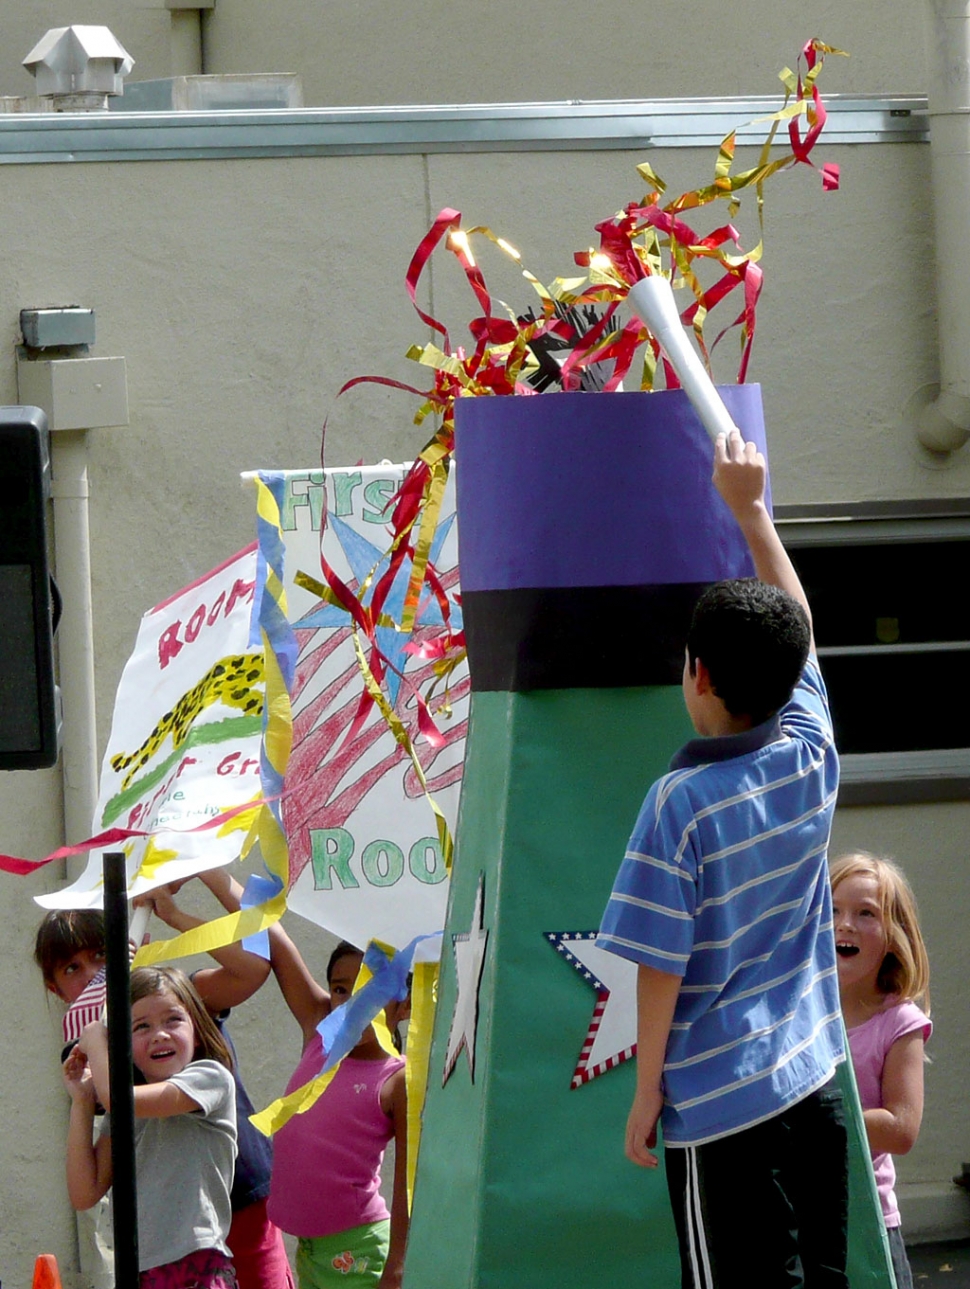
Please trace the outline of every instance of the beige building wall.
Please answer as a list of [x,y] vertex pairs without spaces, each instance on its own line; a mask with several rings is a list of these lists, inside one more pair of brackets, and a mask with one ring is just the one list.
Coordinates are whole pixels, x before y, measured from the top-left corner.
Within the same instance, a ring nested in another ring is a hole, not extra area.
[[[793,0],[769,4],[748,0],[728,10],[714,8],[704,0],[648,11],[610,0],[587,10],[569,0],[525,6],[494,0],[486,9],[469,1],[421,0],[394,10],[379,0],[362,0],[356,5],[307,5],[288,0],[223,0],[200,10],[153,0],[31,0],[5,6],[0,22],[4,50],[0,94],[30,94],[32,79],[18,64],[48,28],[76,23],[108,25],[137,62],[131,79],[140,80],[192,73],[298,72],[303,79],[306,105],[380,105],[404,103],[477,103],[773,94],[778,70],[788,64],[811,33],[852,54],[850,82],[843,91],[861,94],[904,94],[925,91],[922,5],[894,2],[881,7],[879,23],[866,3],[825,4],[809,14]],[[192,28],[202,28],[205,66],[187,67]]]
[[875,22],[873,6],[860,1],[817,6],[809,13],[793,0],[717,7],[703,0],[649,7],[608,0],[589,8],[569,0],[525,5],[493,0],[486,7],[468,0],[420,0],[395,10],[377,0],[362,0],[356,5],[295,5],[286,0],[220,0],[208,20],[207,69],[214,72],[297,71],[303,76],[307,104],[481,103],[505,101],[722,96],[775,93],[777,75],[811,34],[852,53],[851,87],[846,92],[873,94],[908,93],[924,90],[922,5],[895,2],[881,6]]
[[[407,262],[438,208],[450,204],[514,242],[539,278],[571,273],[571,254],[594,239],[593,225],[642,191],[634,168],[643,153],[590,151],[24,165],[0,168],[0,404],[17,402],[14,350],[21,308],[77,302],[97,310],[97,355],[126,357],[131,424],[89,434],[99,748],[103,748],[118,680],[143,610],[253,539],[252,501],[237,479],[247,469],[312,466],[319,459],[320,427],[329,412],[327,464],[410,457],[422,443],[407,396],[378,388],[354,391],[333,407],[334,392],[351,376],[370,372],[415,382],[423,373],[403,353],[427,338],[402,286]],[[943,464],[918,449],[904,413],[908,399],[937,375],[928,150],[918,143],[822,147],[822,156],[842,163],[842,190],[824,196],[818,176],[803,167],[767,186],[764,295],[751,373],[763,385],[777,503],[829,503],[892,498],[970,497],[970,445]],[[563,4],[535,11],[417,3],[389,21],[386,8],[331,9],[311,26],[303,5],[221,0],[204,22],[210,71],[300,71],[309,104],[774,93],[775,75],[807,35],[795,5],[748,5],[715,30],[708,5],[680,6],[630,25],[628,8],[601,6],[594,27],[585,9]],[[0,1006],[9,1040],[0,1085],[9,1131],[0,1142],[0,1277],[26,1284],[35,1253],[54,1250],[67,1268],[74,1257],[62,1172],[66,1100],[59,1086],[57,1026],[28,958],[38,911],[30,896],[64,881],[60,870],[26,879],[0,876],[8,913],[7,951],[0,957]],[[840,810],[835,843],[893,851],[909,870],[922,902],[934,969],[935,1037],[923,1135],[900,1171],[906,1181],[943,1187],[970,1149],[962,968],[968,804]],[[854,52],[824,69],[829,93],[921,93],[925,78],[918,7],[894,2],[873,25],[870,5],[833,6],[811,17],[826,38]],[[65,2],[6,7],[1,19],[0,92],[29,92],[18,61],[47,27],[72,20],[108,22],[147,75],[172,70],[169,11],[121,0],[67,7]],[[62,841],[60,771],[0,775],[0,850],[41,857]],[[271,984],[236,1026],[243,1066],[257,1104],[279,1093],[296,1060],[296,1037]],[[443,257],[423,283],[421,301],[460,334],[474,307],[457,265]],[[713,169],[711,149],[672,149],[649,154],[673,190],[698,185]],[[494,294],[525,308],[530,291],[507,260],[486,250],[482,261]],[[301,941],[321,973],[325,942],[308,928]]]

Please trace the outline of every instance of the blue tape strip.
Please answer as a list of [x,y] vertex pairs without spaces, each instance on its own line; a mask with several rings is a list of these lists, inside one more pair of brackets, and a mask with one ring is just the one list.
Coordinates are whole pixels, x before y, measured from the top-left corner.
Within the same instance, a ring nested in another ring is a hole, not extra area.
[[428,934],[417,937],[390,959],[374,944],[369,945],[364,956],[364,961],[373,974],[371,980],[345,1003],[329,1013],[317,1028],[321,1036],[326,1059],[320,1073],[325,1073],[352,1050],[359,1042],[364,1031],[378,1013],[393,1001],[406,999],[408,990],[407,977],[412,969],[415,950],[418,944],[434,937]]
[[[248,878],[240,903],[242,909],[248,909],[262,904],[275,897],[283,886],[276,878],[254,874]],[[268,929],[264,929],[243,939],[242,945],[245,950],[268,961],[270,957],[270,951]]]

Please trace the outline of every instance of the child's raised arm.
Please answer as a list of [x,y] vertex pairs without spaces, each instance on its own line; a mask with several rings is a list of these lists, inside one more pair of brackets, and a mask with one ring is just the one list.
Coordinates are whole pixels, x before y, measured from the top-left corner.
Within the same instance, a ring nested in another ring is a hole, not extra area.
[[[735,430],[729,436],[719,435],[715,444],[713,482],[734,516],[748,544],[759,580],[788,592],[805,610],[811,630],[812,620],[808,601],[797,573],[774,526],[765,503],[766,465],[764,457],[753,442],[745,443],[739,431]],[[812,636],[809,650],[814,653],[815,644]]]
[[[134,1086],[134,1118],[165,1118],[200,1110],[200,1105],[177,1086],[167,1081]],[[99,1021],[86,1026],[71,1056],[78,1054],[86,1060],[98,1101],[109,1111],[111,1107],[107,1028]],[[67,1082],[67,1071],[65,1062],[65,1079]]]
[[[283,997],[302,1031],[304,1047],[310,1042],[318,1025],[331,1010],[330,994],[314,980],[296,946],[278,921],[268,929],[272,970],[275,974]],[[239,911],[243,888],[223,867],[203,873],[200,877],[228,912]]]
[[[261,987],[269,975],[271,965],[258,955],[250,953],[239,942],[209,951],[219,966],[213,968],[204,968],[193,974],[193,983],[208,1011],[215,1015],[243,1003]],[[147,903],[164,923],[180,933],[205,925],[204,921],[180,908],[173,898],[174,890],[166,886],[157,888],[133,902],[137,906]],[[220,884],[228,884],[231,880],[223,867],[202,876],[210,878],[206,883],[217,897]]]

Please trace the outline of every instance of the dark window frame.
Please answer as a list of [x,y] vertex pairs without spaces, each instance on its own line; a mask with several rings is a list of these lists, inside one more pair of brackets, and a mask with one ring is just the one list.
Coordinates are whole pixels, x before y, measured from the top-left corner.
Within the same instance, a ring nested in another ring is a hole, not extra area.
[[[797,561],[797,550],[809,547],[839,547],[876,546],[954,541],[966,546],[970,557],[970,498],[956,498],[910,501],[845,503],[833,505],[776,506],[775,517],[780,536]],[[841,805],[894,804],[970,799],[970,729],[967,747],[910,751],[867,752],[841,755]],[[819,640],[819,655],[824,673],[826,656],[880,651],[883,658],[895,648],[899,653],[935,655],[947,642],[951,648],[970,643],[957,640],[900,646],[827,645]]]

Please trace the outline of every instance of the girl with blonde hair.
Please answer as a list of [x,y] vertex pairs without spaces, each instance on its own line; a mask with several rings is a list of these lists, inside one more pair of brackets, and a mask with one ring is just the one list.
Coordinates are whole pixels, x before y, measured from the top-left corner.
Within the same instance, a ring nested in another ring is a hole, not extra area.
[[902,1237],[895,1193],[894,1155],[907,1153],[916,1142],[922,1117],[924,1045],[933,1030],[929,1017],[929,966],[913,893],[901,869],[891,860],[861,851],[837,857],[830,865],[834,929],[842,1007],[898,1289],[912,1289],[912,1277]]

